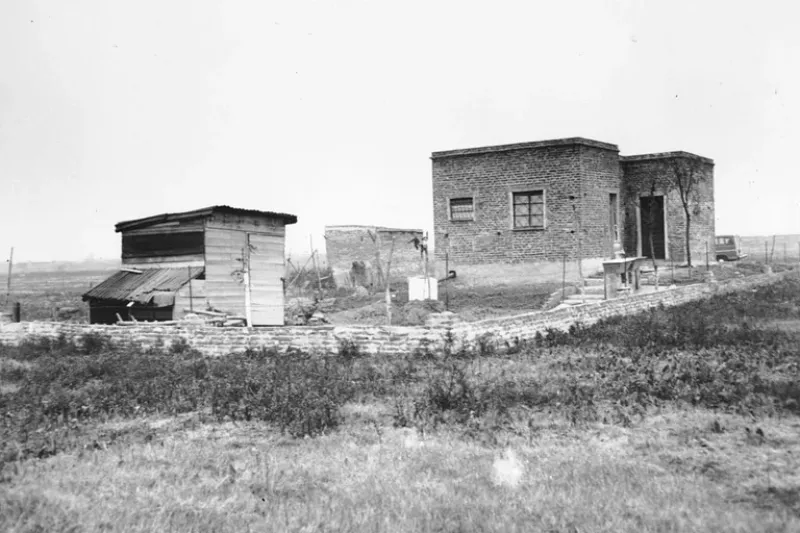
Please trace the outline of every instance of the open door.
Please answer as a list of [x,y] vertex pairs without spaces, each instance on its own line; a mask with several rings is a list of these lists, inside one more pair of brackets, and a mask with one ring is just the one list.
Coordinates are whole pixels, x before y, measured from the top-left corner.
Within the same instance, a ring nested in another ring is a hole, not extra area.
[[[664,217],[664,197],[660,195],[658,196],[642,196],[640,199],[640,226],[641,230],[640,235],[641,253],[644,257],[659,259],[666,259],[666,241]],[[650,240],[652,237],[652,247]]]

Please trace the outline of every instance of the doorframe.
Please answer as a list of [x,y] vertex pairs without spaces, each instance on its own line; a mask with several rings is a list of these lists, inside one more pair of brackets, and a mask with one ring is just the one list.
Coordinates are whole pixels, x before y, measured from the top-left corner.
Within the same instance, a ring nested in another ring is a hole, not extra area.
[[[608,203],[611,194],[616,194],[616,235],[613,235],[611,239],[611,253],[613,258],[613,245],[617,240],[622,246],[623,242],[623,222],[621,218],[622,199],[621,197],[619,188],[608,188],[605,190],[606,218],[609,214]],[[607,219],[606,225],[607,227],[608,220]]]
[[[664,249],[665,260],[670,260],[671,256],[669,242],[668,219],[667,215],[668,209],[668,197],[663,191],[656,189],[652,197],[663,197],[663,206],[662,210],[664,234]],[[641,198],[650,198],[650,194],[639,194],[638,201],[636,207],[636,223],[637,245],[637,257],[643,257],[642,248],[641,204]]]

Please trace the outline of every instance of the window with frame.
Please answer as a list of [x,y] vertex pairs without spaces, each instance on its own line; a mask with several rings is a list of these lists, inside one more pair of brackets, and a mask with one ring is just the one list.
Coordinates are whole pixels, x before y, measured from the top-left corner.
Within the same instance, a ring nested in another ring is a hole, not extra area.
[[518,192],[513,192],[513,227],[516,229],[539,229],[544,228],[545,221],[544,214],[544,190],[536,190],[538,191]]
[[450,198],[450,221],[474,221],[474,203],[472,197],[465,197],[463,198]]

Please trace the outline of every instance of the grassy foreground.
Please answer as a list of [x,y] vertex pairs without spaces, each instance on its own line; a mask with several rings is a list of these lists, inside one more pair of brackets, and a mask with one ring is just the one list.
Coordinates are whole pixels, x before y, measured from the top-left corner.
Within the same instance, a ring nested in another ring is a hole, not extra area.
[[503,357],[489,352],[416,353],[395,359],[363,357],[347,344],[336,354],[279,356],[265,351],[220,359],[204,358],[181,346],[159,351],[123,353],[98,337],[31,342],[19,348],[4,347],[0,359],[0,438],[0,531],[611,531],[800,531],[800,298],[800,281],[794,277],[768,287],[602,323],[565,334],[553,331]]

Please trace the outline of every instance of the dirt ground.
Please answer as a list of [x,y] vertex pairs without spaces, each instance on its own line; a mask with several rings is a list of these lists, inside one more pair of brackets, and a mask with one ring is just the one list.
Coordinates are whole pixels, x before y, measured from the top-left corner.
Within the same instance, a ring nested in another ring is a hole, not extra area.
[[[474,321],[540,310],[551,294],[561,288],[561,283],[536,278],[535,273],[517,272],[518,268],[501,269],[502,279],[493,284],[463,276],[439,284],[438,302],[409,302],[407,282],[403,280],[392,284],[392,325],[423,325],[428,315],[446,310],[454,312],[461,320]],[[23,321],[52,320],[60,309],[68,311],[59,320],[88,322],[88,305],[81,301],[81,294],[109,276],[109,271],[99,271],[22,273],[14,275],[7,307],[5,291],[0,296],[0,311],[10,311],[10,303],[20,302]],[[328,289],[321,295],[311,292],[307,294],[287,295],[287,302],[300,295],[307,302],[313,302],[314,297],[327,300],[326,308],[322,310],[325,322],[340,325],[386,325],[385,295],[382,291],[371,294],[365,291],[355,294],[352,290]],[[704,280],[706,265],[699,263],[692,269],[661,261],[659,267],[659,285],[698,283]],[[763,270],[763,263],[752,258],[741,261],[728,263],[712,263],[708,266],[718,281],[758,273]],[[647,263],[643,268],[643,285],[653,285],[652,265]],[[800,267],[794,261],[786,263],[774,262],[772,268],[776,271]],[[0,288],[6,289],[7,279],[0,274]],[[598,273],[586,272],[586,276],[601,277]]]

